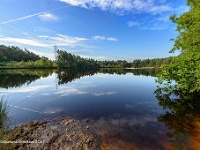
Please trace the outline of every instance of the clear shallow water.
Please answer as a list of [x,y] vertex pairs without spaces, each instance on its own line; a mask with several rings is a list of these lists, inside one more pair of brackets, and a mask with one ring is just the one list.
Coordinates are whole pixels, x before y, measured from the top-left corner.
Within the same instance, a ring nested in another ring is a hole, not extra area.
[[[200,115],[197,107],[200,102],[191,97],[192,102],[186,105],[189,101],[185,103],[177,101],[171,100],[166,96],[160,95],[159,100],[155,97],[156,84],[154,80],[155,73],[149,70],[102,70],[98,72],[92,71],[81,71],[81,72],[66,70],[61,72],[49,70],[19,70],[15,71],[5,70],[0,72],[0,92],[10,105],[9,110],[9,115],[12,119],[13,126],[26,122],[36,120],[43,120],[60,117],[72,117],[79,120],[84,124],[89,125],[96,133],[102,137],[102,147],[129,149],[169,149],[169,147],[175,147],[179,149],[189,149],[194,142],[190,139],[195,139],[193,131],[197,132],[200,131],[200,124],[195,118]],[[163,109],[163,106],[172,109],[172,113],[167,109]],[[172,139],[171,145],[168,138]],[[192,149],[199,148],[198,145]],[[193,105],[194,110],[191,109]]]
[[0,91],[8,102],[10,106],[10,115],[13,119],[13,124],[18,124],[20,123],[38,119],[46,119],[54,117],[74,117],[79,119],[90,118],[97,119],[101,117],[108,117],[115,114],[119,114],[124,116],[133,115],[140,117],[148,116],[156,121],[156,117],[164,111],[158,104],[158,102],[153,94],[156,85],[154,82],[154,77],[140,76],[135,76],[131,73],[127,73],[122,75],[117,74],[97,73],[91,76],[87,75],[68,83],[59,85],[58,84],[57,73],[53,73],[46,77],[42,77],[31,83],[23,85],[19,87],[1,88]]

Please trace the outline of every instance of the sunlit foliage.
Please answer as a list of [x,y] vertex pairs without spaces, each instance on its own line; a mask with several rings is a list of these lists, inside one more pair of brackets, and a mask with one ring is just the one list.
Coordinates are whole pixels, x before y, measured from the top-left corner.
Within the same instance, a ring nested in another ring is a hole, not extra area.
[[[162,71],[163,69],[163,71],[157,81],[160,83],[162,83],[166,81],[166,88],[171,89],[175,89],[186,90],[190,92],[195,92],[200,91],[200,5],[199,0],[187,0],[187,4],[190,8],[191,9],[187,12],[177,17],[174,15],[170,17],[173,23],[177,24],[177,26],[176,31],[180,34],[175,38],[177,39],[171,39],[174,41],[174,45],[171,51],[169,52],[173,52],[179,49],[180,53],[179,57],[175,57],[169,65],[164,65]],[[176,85],[171,87],[171,83],[174,79],[176,81]]]

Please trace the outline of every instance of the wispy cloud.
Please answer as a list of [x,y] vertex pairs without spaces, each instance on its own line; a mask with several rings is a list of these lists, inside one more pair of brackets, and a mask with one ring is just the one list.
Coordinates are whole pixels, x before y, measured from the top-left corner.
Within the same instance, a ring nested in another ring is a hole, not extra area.
[[107,40],[110,41],[118,41],[118,39],[113,37],[108,37]]
[[118,92],[112,91],[110,92],[91,92],[91,95],[98,96],[112,95],[116,94]]
[[65,6],[63,7],[53,9],[40,12],[25,16],[13,19],[0,23],[1,24],[5,24],[18,21],[23,20],[37,16],[40,16],[41,18],[41,14],[42,15],[44,19],[44,15],[49,13],[46,12],[50,12],[54,11],[68,7],[70,6]]
[[114,41],[118,41],[118,39],[113,37],[109,37],[101,36],[93,36],[92,38],[95,40],[103,40]]
[[[49,58],[54,58],[53,54],[51,53],[48,54],[40,52],[36,50],[34,50],[35,48],[33,47],[40,47],[45,48],[52,49],[52,46],[56,44],[57,46],[62,47],[65,49],[67,49],[72,52],[79,52],[88,51],[88,52],[92,51],[91,49],[97,48],[91,45],[87,45],[87,42],[84,41],[92,40],[83,37],[79,37],[66,35],[61,34],[57,34],[54,36],[40,35],[36,36],[33,38],[31,38],[27,36],[27,38],[13,37],[0,36],[0,43],[3,43],[7,45],[13,45],[21,47],[26,47],[28,46],[31,51],[41,56],[46,56],[47,54]],[[21,33],[24,35],[28,35],[28,33]],[[115,40],[113,39],[108,39],[111,40]]]
[[106,37],[102,36],[93,36],[93,39],[96,40],[106,40]]
[[25,87],[17,89],[11,89],[4,91],[5,90],[0,90],[0,92],[13,93],[22,93],[35,92],[43,90],[49,88],[49,86],[42,85],[40,86],[35,86]]
[[10,20],[0,23],[1,24],[5,24],[13,22],[27,19],[32,17],[37,16],[43,13],[44,12],[39,12],[41,13],[37,13],[30,15],[29,15],[22,17]]
[[49,13],[44,13],[37,16],[43,21],[46,22],[51,21],[55,21],[59,20],[59,18],[53,14]]
[[89,92],[82,91],[76,88],[70,87],[59,87],[58,91],[54,94],[58,95],[57,94],[61,96],[74,95],[79,95],[86,94]]
[[127,23],[129,27],[138,26],[140,24],[138,22],[130,21]]
[[[149,6],[144,6],[144,5],[143,1],[138,0],[134,0],[134,1],[138,7],[148,8],[149,10],[145,12],[149,12],[152,14],[147,17],[144,15],[140,15],[137,19],[137,15],[135,18],[135,19],[128,21],[127,24],[130,27],[136,28],[142,30],[165,30],[173,28],[172,22],[169,20],[169,16],[175,14],[179,15],[189,10],[189,7],[187,6],[180,6],[176,7],[172,5],[169,8],[169,4],[166,5],[159,5],[164,3],[166,4],[166,1],[164,0],[163,1],[161,0],[158,1],[150,0],[151,1]],[[158,13],[161,12],[163,13]]]
[[57,45],[58,46],[66,46],[70,47],[81,46],[81,42],[84,41],[88,40],[87,38],[79,37],[74,37],[66,35],[61,34],[57,34],[57,36],[51,36],[41,35],[38,37],[45,39],[51,43],[53,43]]
[[172,9],[166,1],[160,0],[114,0],[83,0],[59,0],[60,2],[64,2],[73,6],[77,6],[88,9],[99,8],[102,10],[107,11],[114,12],[118,14],[122,15],[125,13],[139,13],[143,12],[144,13],[159,13],[171,10]]
[[113,58],[105,56],[91,55],[80,55],[81,57],[86,58],[92,58],[96,60],[112,60]]
[[43,43],[33,39],[18,38],[6,37],[0,37],[0,41],[1,43],[5,43],[9,45],[11,44],[15,44],[20,45],[18,44],[27,45],[33,46],[44,47],[50,47],[50,45],[48,44]]
[[42,52],[41,52],[37,50],[31,49],[30,48],[28,49],[31,53],[32,52],[40,56],[44,56],[49,58],[53,60],[54,58],[55,60],[55,53],[54,55],[52,51]]
[[78,49],[80,50],[76,49],[72,49],[74,50],[68,50],[69,53],[73,53],[82,52],[92,52],[94,50],[86,49]]
[[166,30],[170,28],[172,24],[172,23],[169,19],[170,14],[161,14],[163,15],[158,15],[147,17],[142,18],[142,16],[138,21],[137,19],[127,22],[127,25],[130,27],[142,30]]

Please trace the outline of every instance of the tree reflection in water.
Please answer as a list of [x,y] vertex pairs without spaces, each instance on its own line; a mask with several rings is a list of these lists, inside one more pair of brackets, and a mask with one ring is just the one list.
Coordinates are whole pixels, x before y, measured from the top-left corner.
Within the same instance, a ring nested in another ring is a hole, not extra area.
[[6,70],[2,69],[0,71],[0,79],[1,79],[0,83],[0,87],[3,88],[7,88],[20,87],[26,84],[28,85],[33,82],[41,78],[42,77],[46,77],[50,75],[55,71],[51,69],[40,70],[42,69],[4,69]]
[[118,74],[119,75],[129,73],[133,73],[133,75],[156,76],[156,74],[161,70],[157,69],[111,69],[107,68],[101,69],[88,69],[84,68],[86,69],[68,69],[62,70],[42,69],[44,70],[38,69],[9,69],[3,70],[5,69],[0,70],[0,80],[1,78],[0,86],[1,88],[5,88],[20,87],[26,84],[28,85],[33,82],[41,78],[42,77],[46,77],[52,74],[53,74],[53,72],[57,74],[58,84],[58,85],[65,84],[69,82],[71,82],[76,79],[78,79],[84,76],[91,76],[97,73],[98,73]]
[[167,91],[163,88],[160,88],[155,91],[156,98],[159,100],[159,105],[160,105],[165,109],[167,109],[166,113],[161,115],[158,117],[158,121],[165,123],[166,127],[168,127],[169,131],[167,135],[170,141],[170,149],[177,150],[199,150],[200,148],[200,93],[190,93],[186,91]]

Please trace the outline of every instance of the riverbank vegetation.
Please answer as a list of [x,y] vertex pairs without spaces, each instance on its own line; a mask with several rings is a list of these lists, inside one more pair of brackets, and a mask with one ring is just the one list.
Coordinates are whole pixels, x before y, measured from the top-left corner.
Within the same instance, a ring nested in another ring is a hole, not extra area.
[[[177,25],[176,30],[179,34],[178,35],[175,39],[171,39],[174,41],[174,45],[171,51],[169,52],[173,52],[177,50],[179,50],[181,54],[177,57],[173,58],[173,59],[170,64],[166,65],[163,65],[161,74],[157,81],[161,84],[165,84],[164,88],[170,90],[179,90],[192,93],[193,92],[199,92],[200,90],[200,35],[200,4],[198,0],[187,0],[187,4],[190,8],[189,12],[184,13],[178,17],[174,15],[170,17],[173,23]],[[175,85],[171,85],[172,81],[174,81],[177,83]]]
[[[9,125],[8,116],[8,106],[6,102],[3,98],[4,97],[0,97],[0,141],[4,140],[5,135],[8,130]],[[1,143],[0,145],[0,149],[4,149],[5,148]]]

